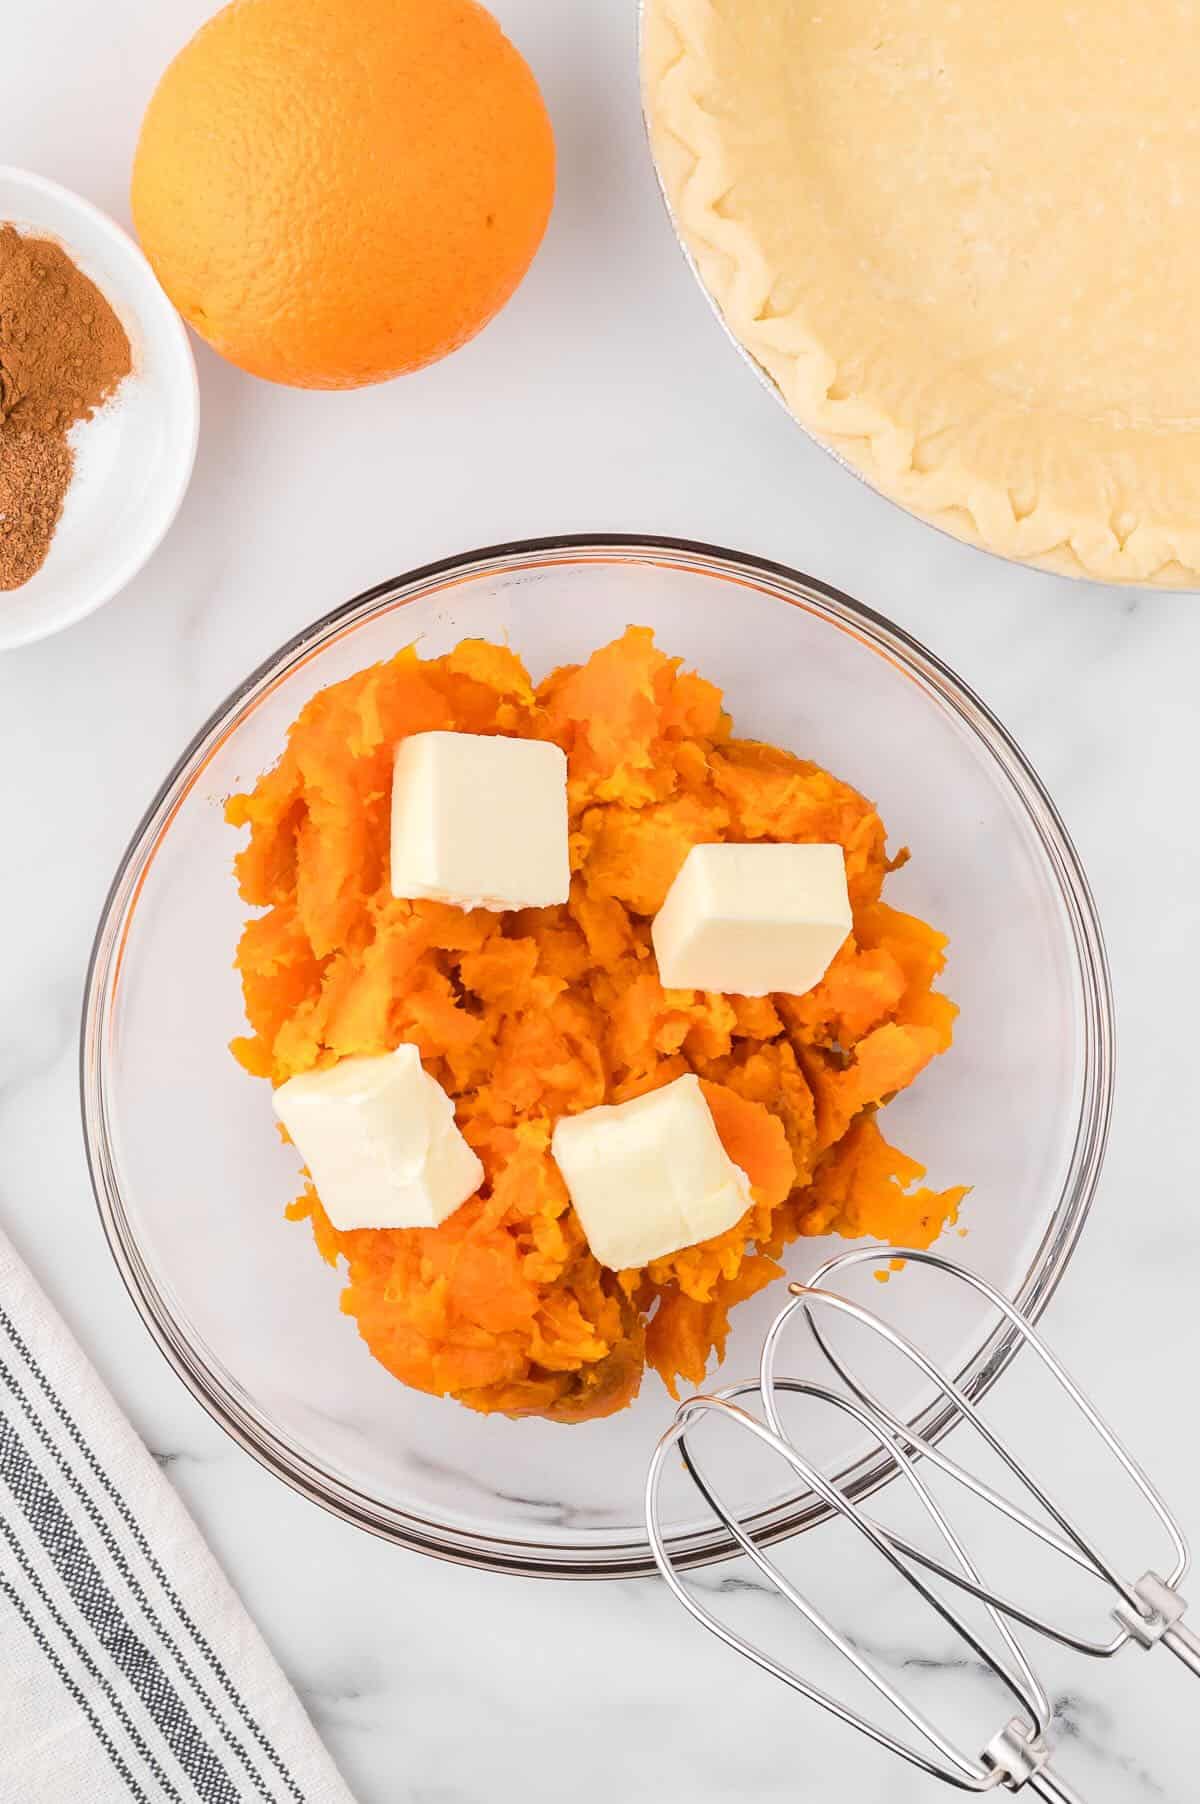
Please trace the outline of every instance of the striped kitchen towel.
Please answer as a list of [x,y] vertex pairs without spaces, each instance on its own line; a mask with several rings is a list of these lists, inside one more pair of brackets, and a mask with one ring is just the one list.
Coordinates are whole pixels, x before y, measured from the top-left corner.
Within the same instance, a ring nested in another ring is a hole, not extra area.
[[353,1803],[294,1694],[179,1500],[24,1265],[0,1234],[0,1804],[339,1804]]

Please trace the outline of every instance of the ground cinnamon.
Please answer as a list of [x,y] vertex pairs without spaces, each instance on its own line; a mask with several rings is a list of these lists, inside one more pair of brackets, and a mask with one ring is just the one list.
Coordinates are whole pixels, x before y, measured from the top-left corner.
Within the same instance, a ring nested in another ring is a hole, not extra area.
[[67,433],[109,399],[132,366],[128,336],[108,301],[61,247],[49,240],[22,236],[12,225],[0,225],[0,591],[20,587],[39,569],[48,552],[74,470],[74,455]]

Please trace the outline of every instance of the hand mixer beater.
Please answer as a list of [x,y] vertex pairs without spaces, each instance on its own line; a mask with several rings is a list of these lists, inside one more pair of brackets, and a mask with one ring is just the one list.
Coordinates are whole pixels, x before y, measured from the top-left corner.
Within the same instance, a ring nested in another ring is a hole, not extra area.
[[[1050,1767],[1054,1710],[1012,1625],[1028,1627],[1081,1654],[1108,1659],[1133,1642],[1147,1649],[1161,1643],[1200,1677],[1200,1639],[1186,1627],[1179,1590],[1191,1559],[1185,1538],[1163,1499],[1024,1315],[987,1281],[939,1255],[921,1250],[873,1247],[848,1251],[825,1263],[808,1284],[791,1284],[790,1297],[766,1336],[756,1379],[685,1400],[656,1448],[646,1482],[646,1519],[653,1557],[673,1593],[695,1619],[732,1649],[902,1759],[960,1791],[1026,1791],[1053,1804],[1084,1802]],[[790,1579],[749,1531],[701,1464],[687,1437],[703,1420],[717,1416],[777,1454],[830,1510],[849,1523],[974,1654],[1017,1710],[977,1755],[964,1752]],[[985,1298],[1033,1354],[1118,1463],[1167,1536],[1174,1560],[1166,1578],[1150,1570],[1132,1582],[1123,1576],[984,1419],[974,1399],[896,1328],[835,1287],[839,1276],[859,1265],[888,1266],[894,1260],[925,1266]],[[721,1620],[684,1580],[661,1524],[661,1485],[677,1453],[705,1503],[758,1572],[916,1733],[903,1737],[823,1689]],[[985,1583],[949,1515],[921,1474],[923,1462],[1109,1590],[1117,1632],[1103,1641],[1084,1636]],[[781,1399],[788,1394],[806,1397],[847,1417],[894,1463],[896,1475],[941,1540],[936,1553],[881,1523],[798,1448],[782,1422]],[[942,1410],[934,1431],[920,1431],[894,1414],[832,1347],[827,1327],[836,1316],[857,1323],[914,1369],[949,1409],[975,1431],[1041,1518],[947,1454],[936,1433],[948,1418]],[[778,1374],[781,1341],[798,1315],[844,1388]],[[987,1639],[953,1600],[955,1594],[973,1598],[996,1640]],[[761,1418],[743,1403],[754,1395],[760,1399]]]

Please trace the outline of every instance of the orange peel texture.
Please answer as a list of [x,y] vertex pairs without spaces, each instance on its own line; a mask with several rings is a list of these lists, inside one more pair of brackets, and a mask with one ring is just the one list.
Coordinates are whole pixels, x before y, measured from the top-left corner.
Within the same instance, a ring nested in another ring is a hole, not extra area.
[[528,271],[549,222],[557,176],[553,129],[533,72],[489,12],[472,0],[233,0],[206,22],[166,69],[146,110],[134,159],[130,204],[141,245],[163,288],[188,323],[220,354],[257,377],[305,388],[348,389],[422,368],[468,342],[505,306]]
[[[405,1383],[480,1410],[574,1421],[610,1414],[633,1400],[648,1362],[674,1393],[677,1379],[698,1382],[725,1344],[730,1308],[779,1276],[782,1248],[801,1234],[873,1235],[926,1246],[954,1216],[964,1191],[921,1189],[922,1167],[884,1141],[875,1112],[950,1044],[955,1007],[931,987],[944,965],[944,936],[879,899],[889,864],[882,821],[869,801],[823,770],[780,749],[734,738],[719,689],[657,650],[649,630],[638,628],[536,686],[510,649],[472,641],[425,662],[411,648],[314,696],[292,726],[281,762],[226,811],[250,836],[235,865],[243,898],[262,912],[248,921],[237,953],[251,1033],[232,1047],[245,1069],[277,1084],[306,1069],[412,1042],[455,1102],[459,1124],[487,1171],[483,1188],[438,1229],[335,1231],[310,1185],[287,1212],[309,1220],[320,1253],[349,1273],[342,1301],[374,1356]],[[572,891],[565,906],[498,914],[392,898],[387,865],[393,748],[407,734],[435,728],[555,740],[568,754]],[[804,996],[755,999],[661,988],[649,926],[691,845],[723,840],[835,841],[844,846],[855,927],[818,988]],[[637,1270],[613,1273],[591,1256],[549,1148],[558,1116],[630,1098],[690,1071],[700,1075],[724,1145],[751,1178],[752,1207],[731,1231]]]

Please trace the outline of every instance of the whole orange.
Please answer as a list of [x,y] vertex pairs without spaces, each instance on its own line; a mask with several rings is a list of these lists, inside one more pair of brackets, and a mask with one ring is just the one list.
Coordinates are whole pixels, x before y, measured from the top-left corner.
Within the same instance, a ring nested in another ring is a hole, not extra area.
[[223,356],[256,375],[304,387],[349,388],[420,368],[465,343],[497,313],[521,281],[543,236],[553,199],[555,157],[552,129],[533,74],[490,14],[472,0],[235,0],[200,30],[168,67],[149,105],[135,157],[131,200],[137,231],[157,277],[181,313]]

